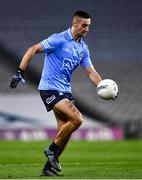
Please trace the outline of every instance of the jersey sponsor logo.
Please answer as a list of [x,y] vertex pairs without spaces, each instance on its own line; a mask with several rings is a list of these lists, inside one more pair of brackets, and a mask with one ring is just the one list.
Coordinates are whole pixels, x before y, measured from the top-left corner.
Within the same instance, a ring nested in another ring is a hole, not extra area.
[[54,95],[52,95],[52,96],[46,99],[46,103],[49,104],[57,97]]
[[62,68],[65,69],[69,70],[73,70],[74,68],[78,63],[78,61],[73,60],[66,58],[64,58]]
[[77,56],[77,49],[73,48],[72,47],[73,56]]

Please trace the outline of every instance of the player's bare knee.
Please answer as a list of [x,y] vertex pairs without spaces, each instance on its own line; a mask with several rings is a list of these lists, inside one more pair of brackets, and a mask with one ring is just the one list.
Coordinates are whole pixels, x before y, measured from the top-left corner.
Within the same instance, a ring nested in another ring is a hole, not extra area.
[[80,119],[76,119],[74,122],[74,126],[77,128],[82,124],[82,120]]
[[83,121],[82,114],[80,113],[78,113],[76,117],[73,121],[73,123],[75,127],[76,128],[77,128],[81,125]]

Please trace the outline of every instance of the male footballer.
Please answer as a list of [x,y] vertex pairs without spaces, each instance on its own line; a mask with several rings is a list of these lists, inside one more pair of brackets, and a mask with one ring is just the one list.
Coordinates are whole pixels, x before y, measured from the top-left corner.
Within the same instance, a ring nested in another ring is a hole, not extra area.
[[71,76],[74,70],[80,65],[83,67],[89,78],[93,82],[96,87],[101,80],[102,80],[99,74],[97,73],[92,64],[88,48],[83,39],[85,35],[89,32],[89,27],[91,23],[91,19],[90,15],[86,12],[82,11],[77,11],[73,16],[72,25],[70,28],[60,33],[51,35],[51,36],[37,44],[29,48],[25,54],[22,60],[16,73],[13,77],[10,84],[11,89],[16,87],[19,81],[24,81],[24,72],[27,66],[35,54],[45,52],[45,57],[44,64],[41,77],[38,88],[43,102],[48,112],[49,111],[53,110],[55,117],[57,121],[58,131],[53,141],[44,151],[45,157],[46,155],[48,159],[42,170],[42,175],[47,176],[58,176],[61,169],[61,165],[59,161],[59,157],[63,151],[72,133],[79,128],[83,121],[81,112],[76,108],[72,94],[71,83]]

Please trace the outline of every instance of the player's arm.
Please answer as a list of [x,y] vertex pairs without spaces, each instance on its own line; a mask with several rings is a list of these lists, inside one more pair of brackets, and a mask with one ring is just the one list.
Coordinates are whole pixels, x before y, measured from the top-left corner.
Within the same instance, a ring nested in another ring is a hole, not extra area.
[[23,57],[21,62],[19,66],[20,69],[25,70],[27,66],[31,60],[33,56],[37,53],[39,53],[43,52],[43,50],[40,44],[35,44],[37,45],[34,45],[28,49]]
[[85,71],[92,83],[96,86],[98,85],[98,84],[102,79],[100,75],[98,73],[93,66],[92,64],[91,66],[85,67],[84,68]]
[[24,83],[25,82],[24,77],[24,72],[27,66],[31,60],[33,56],[37,53],[39,53],[43,52],[43,49],[40,44],[35,44],[37,45],[34,45],[28,49],[23,57],[18,69],[16,73],[13,77],[10,83],[10,87],[12,88],[16,88],[20,80],[21,81]]
[[91,61],[90,54],[89,50],[87,45],[86,44],[85,51],[85,55],[82,61],[81,60],[81,64],[86,73],[91,81],[96,87],[98,84],[102,79],[101,77],[95,69]]
[[37,53],[40,53],[44,51],[46,53],[48,53],[52,51],[58,47],[61,43],[62,42],[62,38],[61,36],[57,34],[54,34],[52,35],[46,39],[45,39],[38,44],[35,45],[29,48],[23,57],[16,74],[13,77],[11,81],[10,86],[12,88],[16,88],[19,82],[20,81],[25,82],[24,78],[23,75],[24,77],[24,72],[27,66],[31,60],[33,56]]

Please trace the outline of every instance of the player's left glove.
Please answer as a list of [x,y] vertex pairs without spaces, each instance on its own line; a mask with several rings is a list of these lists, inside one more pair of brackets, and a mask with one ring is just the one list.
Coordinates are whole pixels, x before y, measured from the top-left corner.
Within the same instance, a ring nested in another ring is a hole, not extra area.
[[19,82],[22,81],[24,83],[25,83],[24,74],[24,70],[23,70],[20,68],[19,67],[16,73],[12,78],[11,82],[10,83],[10,87],[12,88],[16,88]]

